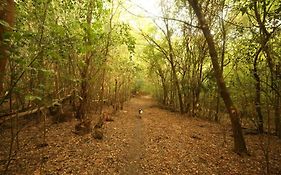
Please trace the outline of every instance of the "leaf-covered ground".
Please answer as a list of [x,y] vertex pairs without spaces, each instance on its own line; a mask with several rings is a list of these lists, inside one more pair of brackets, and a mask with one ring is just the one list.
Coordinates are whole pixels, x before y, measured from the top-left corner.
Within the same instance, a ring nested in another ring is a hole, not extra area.
[[[145,174],[239,174],[247,175],[260,174],[265,174],[266,169],[265,152],[268,139],[270,143],[269,152],[269,165],[271,174],[281,174],[281,141],[272,136],[245,135],[250,155],[242,157],[232,152],[233,140],[229,126],[225,129],[221,125],[198,119],[187,117],[158,108],[150,98],[146,97],[142,97],[133,99],[125,105],[124,110],[113,116],[115,122],[107,122],[104,126],[104,139],[100,141],[94,139],[90,134],[83,136],[78,136],[72,132],[77,121],[73,120],[69,122],[54,124],[49,126],[46,134],[46,141],[49,145],[45,147],[38,147],[38,143],[42,143],[42,133],[37,132],[43,127],[39,124],[24,130],[20,133],[20,150],[12,160],[8,174],[59,174],[107,174],[111,175],[116,174],[140,175]],[[1,148],[6,150],[1,153],[1,172],[4,168],[4,158],[8,148],[2,148],[6,144],[1,144]],[[138,116],[138,108],[142,108],[144,112],[141,119]],[[3,143],[9,141],[5,139],[2,132],[2,138]]]

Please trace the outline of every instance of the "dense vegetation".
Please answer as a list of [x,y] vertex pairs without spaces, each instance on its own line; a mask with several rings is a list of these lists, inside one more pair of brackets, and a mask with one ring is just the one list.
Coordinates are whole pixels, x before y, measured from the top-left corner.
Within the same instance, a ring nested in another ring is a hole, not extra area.
[[[113,101],[118,105],[124,102],[129,96],[125,89],[130,88],[133,74],[136,70],[132,57],[134,50],[135,39],[130,35],[130,28],[128,24],[118,21],[120,13],[116,2],[91,1],[87,2],[65,1],[19,1],[15,4],[17,8],[11,13],[16,13],[17,18],[15,23],[12,27],[14,32],[6,32],[3,36],[3,42],[9,41],[9,49],[4,51],[9,55],[9,62],[2,71],[4,74],[0,84],[3,85],[1,105],[5,105],[5,101],[9,100],[13,101],[10,111],[22,110],[48,104],[53,100],[58,99],[75,91],[76,97],[80,99],[78,106],[79,115],[85,115],[87,108],[83,106],[92,103],[97,103],[91,106],[96,108],[100,107],[99,102],[103,99],[109,99]],[[8,26],[1,26],[8,29]],[[6,56],[1,59],[8,59]],[[4,110],[1,112],[8,112]]]
[[[112,105],[115,111],[122,109],[124,103],[133,95],[143,92],[152,94],[165,108],[195,117],[204,118],[218,122],[223,122],[230,117],[234,138],[234,151],[245,154],[247,150],[242,131],[242,127],[248,127],[255,128],[258,133],[274,133],[281,139],[281,47],[281,11],[280,0],[164,0],[159,5],[162,14],[144,19],[130,10],[129,5],[131,1],[113,0],[58,1],[54,0],[4,0],[0,5],[0,121],[2,126],[9,121],[16,123],[19,116],[36,112],[47,109],[49,110],[56,105],[67,106],[63,104],[68,99],[76,118],[83,122],[91,120],[91,112],[101,113],[105,105]],[[133,25],[128,19],[130,15],[144,25],[140,26]],[[17,131],[12,131],[12,138]]]
[[[155,95],[163,104],[183,113],[188,113],[192,116],[200,116],[212,120],[219,121],[229,107],[235,105],[243,122],[249,122],[254,125],[261,134],[265,127],[274,123],[275,133],[280,136],[280,52],[277,47],[280,43],[280,1],[208,1],[204,2],[190,1],[171,1],[162,6],[163,18],[148,32],[141,33],[150,44],[144,48],[144,56],[148,62],[152,79],[158,79],[158,84]],[[226,107],[222,105],[221,95]],[[224,97],[229,93],[231,97]]]

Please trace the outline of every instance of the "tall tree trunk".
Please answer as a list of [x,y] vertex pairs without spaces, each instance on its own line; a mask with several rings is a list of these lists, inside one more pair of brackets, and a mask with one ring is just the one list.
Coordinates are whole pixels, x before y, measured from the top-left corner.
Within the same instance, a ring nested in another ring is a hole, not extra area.
[[167,103],[167,99],[168,93],[167,89],[165,76],[162,70],[160,69],[162,68],[158,68],[158,74],[161,80],[162,87],[163,93],[162,101],[163,105],[166,105]]
[[263,117],[261,109],[261,83],[257,68],[259,53],[261,52],[262,48],[260,48],[257,52],[254,59],[254,64],[253,75],[255,79],[255,107],[257,115],[258,121],[258,129],[259,133],[263,133],[264,132],[263,125]]
[[[275,114],[275,127],[277,135],[281,138],[281,132],[280,111],[280,81],[278,80],[278,76],[280,73],[280,62],[274,62],[275,59],[272,58],[272,53],[270,52],[269,41],[273,35],[274,32],[277,31],[278,27],[271,28],[271,30],[268,30],[266,24],[266,18],[269,18],[269,12],[266,11],[266,7],[268,2],[264,0],[263,1],[259,1],[255,0],[253,3],[255,18],[259,26],[260,34],[261,34],[259,38],[260,38],[259,43],[260,41],[261,48],[265,53],[266,59],[271,75],[271,87],[274,92],[275,100],[273,106],[274,106]],[[263,11],[259,11],[259,4],[263,7]],[[276,65],[276,69],[274,69],[275,67]]]
[[181,115],[182,114],[184,113],[184,109],[183,104],[182,95],[180,85],[176,72],[175,66],[173,65],[172,64],[172,69],[174,82],[175,86],[176,86],[178,98],[180,110]]
[[191,78],[192,76],[191,85],[192,101],[192,117],[195,117],[197,115],[196,113],[197,109],[196,111],[197,106],[196,106],[197,104],[196,99],[196,95],[197,79],[198,79],[196,69],[196,65],[197,61],[195,57],[194,56],[192,62],[193,66],[192,69],[192,73]]
[[[279,92],[275,92],[275,130],[277,135],[281,140],[281,123],[280,119],[281,115],[280,116],[281,110],[281,106],[280,108],[281,103],[280,102],[281,100],[280,95],[280,89],[279,91]],[[280,64],[276,66],[276,76],[281,74],[280,68],[281,64],[279,63]],[[275,88],[279,89],[281,88],[281,82],[279,81],[275,84],[277,84],[277,87]]]
[[113,105],[115,105],[113,107],[115,111],[118,111],[118,81],[116,77],[115,81],[114,94],[114,101]]
[[[221,60],[220,64],[221,68],[221,73],[223,76],[224,64],[225,55],[226,45],[226,31],[224,21],[224,19],[221,19],[222,33],[222,43]],[[220,102],[220,91],[218,87],[217,91],[216,102],[216,107],[215,122],[218,122],[219,121],[219,117],[218,114],[219,116]],[[223,1],[223,7],[225,2],[226,1]],[[223,14],[223,9],[222,12]]]
[[3,95],[4,82],[3,82],[6,69],[7,61],[8,61],[8,57],[7,53],[8,47],[6,43],[4,43],[5,38],[4,34],[7,32],[11,31],[11,27],[13,27],[15,19],[15,8],[14,1],[12,0],[0,0],[3,1],[5,1],[0,3],[0,20],[5,21],[8,25],[9,23],[9,27],[1,25],[0,23],[0,96]]
[[[86,113],[88,101],[89,91],[89,67],[91,60],[92,55],[91,51],[88,51],[85,56],[85,60],[84,58],[85,63],[81,71],[81,82],[80,86],[81,86],[80,96],[81,96],[80,100],[80,104],[78,108],[77,114],[77,118],[83,121],[86,119]],[[92,42],[91,41],[91,33],[90,35],[91,29],[90,31],[91,26],[93,10],[94,2],[93,0],[90,0],[88,8],[87,18],[87,22],[88,28],[84,29],[86,30],[87,37],[86,44],[87,46],[91,46]]]
[[105,73],[106,69],[105,71],[106,68],[103,68],[102,72],[101,89],[99,95],[99,113],[101,114],[103,110],[104,100],[104,93],[105,79]]
[[[205,56],[205,52],[200,59],[199,66],[198,64],[199,73],[199,77],[197,79],[197,85],[195,94],[196,96],[196,103],[198,103],[200,98],[201,88],[202,84],[203,68],[203,63]],[[205,47],[206,46],[202,47],[205,48]]]
[[275,130],[277,135],[281,140],[281,126],[280,115],[281,117],[280,112],[280,96],[276,94],[275,95],[275,105],[276,103],[275,108]]
[[234,151],[240,154],[243,153],[247,153],[246,143],[245,142],[240,122],[239,114],[236,108],[233,103],[223,78],[221,69],[219,65],[217,52],[215,46],[214,40],[204,16],[202,13],[201,7],[199,5],[197,0],[188,0],[189,3],[193,9],[197,17],[202,30],[208,44],[209,50],[209,52],[214,70],[215,75],[217,82],[218,88],[219,86],[221,96],[223,99],[226,107],[230,116],[232,127],[234,139]]
[[199,56],[199,60],[200,58],[197,69],[196,68],[197,75],[199,71],[199,76],[196,76],[196,85],[194,90],[194,94],[193,115],[193,117],[195,113],[194,112],[195,109],[198,109],[199,105],[200,97],[201,88],[202,84],[203,66],[203,62],[205,57],[205,52],[206,54],[205,50],[206,42],[204,42],[204,44],[202,48],[203,48],[203,53],[200,53]]
[[[280,80],[278,80],[278,75],[280,75],[280,63],[276,63],[276,67],[275,65],[272,60],[271,55],[271,53],[268,46],[265,46],[264,49],[267,60],[267,62],[270,72],[271,76],[271,88],[273,89],[274,103],[273,101],[274,111],[275,131],[278,137],[281,138],[281,132],[280,109],[281,111],[280,104],[280,88],[281,88],[280,84]],[[274,69],[275,66],[276,68]],[[266,42],[265,40],[264,42]]]
[[180,110],[180,113],[184,113],[184,109],[183,104],[182,94],[178,77],[176,72],[176,68],[174,60],[174,53],[171,39],[171,35],[167,19],[164,19],[165,26],[167,31],[166,37],[168,42],[169,48],[169,61],[171,65],[172,72],[174,84],[176,87],[178,98]]

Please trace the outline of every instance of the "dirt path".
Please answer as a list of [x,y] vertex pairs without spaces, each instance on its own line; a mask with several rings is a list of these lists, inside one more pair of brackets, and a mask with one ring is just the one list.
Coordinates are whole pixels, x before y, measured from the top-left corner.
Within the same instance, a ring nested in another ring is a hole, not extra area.
[[[107,122],[104,126],[104,132],[105,138],[100,141],[95,140],[90,134],[82,137],[75,135],[72,131],[77,121],[74,121],[52,125],[47,131],[47,140],[48,146],[43,148],[37,148],[40,134],[30,136],[38,131],[41,126],[31,127],[27,130],[22,132],[20,136],[30,141],[23,145],[15,160],[12,162],[10,174],[55,174],[59,175],[64,174],[84,174],[95,175],[106,174],[111,175],[115,174],[128,175],[159,174],[242,174],[244,175],[263,174],[265,170],[265,163],[262,148],[262,136],[246,136],[246,141],[251,154],[249,157],[241,157],[235,154],[232,150],[233,139],[230,130],[226,130],[226,142],[224,145],[223,131],[220,125],[199,119],[187,117],[158,108],[155,102],[151,99],[147,97],[142,97],[133,99],[124,106],[124,110],[119,112],[114,118],[114,122]],[[273,174],[281,174],[281,141],[273,137],[271,138],[270,167]],[[141,119],[137,118],[138,108],[142,108],[144,112]]]
[[144,149],[143,145],[144,141],[143,130],[143,120],[138,117],[143,117],[137,113],[140,108],[144,109],[145,105],[146,104],[140,103],[144,101],[142,101],[137,99],[133,99],[130,104],[126,107],[129,111],[125,111],[127,119],[130,119],[125,121],[129,122],[127,123],[126,123],[125,127],[128,127],[129,139],[129,146],[128,150],[124,150],[125,152],[123,153],[127,154],[127,163],[123,170],[122,169],[121,174],[126,174],[130,175],[135,174],[143,174],[143,171],[140,162],[143,157]]

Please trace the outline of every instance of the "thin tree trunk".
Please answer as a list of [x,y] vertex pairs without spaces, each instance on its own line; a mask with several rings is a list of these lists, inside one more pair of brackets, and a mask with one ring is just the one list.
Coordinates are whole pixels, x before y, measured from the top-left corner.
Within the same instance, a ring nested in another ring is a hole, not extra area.
[[[197,76],[195,91],[195,103],[194,103],[196,107],[195,109],[199,107],[197,106],[199,103],[200,99],[200,95],[202,83],[203,66],[203,62],[205,57],[205,52],[204,50],[202,55],[201,53],[200,56],[200,60],[198,65],[197,72],[199,71],[199,77]],[[205,50],[205,46],[206,44],[205,41],[203,47],[204,49]]]
[[3,95],[4,86],[4,82],[3,82],[6,69],[7,61],[8,61],[8,57],[7,53],[8,47],[6,43],[4,43],[5,38],[4,37],[4,33],[11,31],[11,29],[10,27],[13,27],[15,19],[15,8],[14,1],[12,0],[4,0],[4,2],[1,2],[0,7],[0,20],[6,21],[8,25],[9,23],[9,27],[0,24],[0,96]]
[[[224,19],[221,20],[222,30],[222,47],[221,58],[221,62],[220,67],[221,65],[221,72],[223,76],[224,64],[225,55],[226,45],[226,31],[224,21]],[[218,122],[219,120],[219,115],[218,117],[220,105],[220,91],[218,86],[217,93],[216,109],[215,120],[215,122]],[[224,2],[223,3],[224,5]]]
[[181,90],[178,78],[176,72],[175,67],[176,66],[172,65],[173,76],[175,85],[177,90],[178,99],[179,101],[180,113],[182,114],[184,113],[183,102],[182,97]]
[[115,84],[114,97],[114,110],[117,111],[118,109],[118,108],[117,105],[118,107],[117,102],[117,97],[118,93],[117,95],[118,91],[118,81],[119,80],[115,79]]
[[[86,119],[86,113],[88,101],[88,97],[89,93],[88,94],[89,88],[89,84],[88,80],[89,76],[89,67],[92,55],[93,54],[89,51],[85,56],[85,63],[83,66],[81,73],[81,77],[82,81],[80,87],[81,85],[81,92],[80,104],[78,108],[77,114],[77,118],[83,121]],[[90,46],[91,44],[91,37],[90,30],[92,19],[93,9],[94,1],[92,0],[89,3],[87,17],[87,24],[89,28],[86,29],[87,38],[86,45]]]
[[104,100],[104,93],[105,79],[105,69],[107,68],[103,68],[102,75],[102,80],[100,93],[99,98],[99,113],[101,114],[103,110]]
[[158,69],[158,74],[161,80],[162,85],[163,95],[162,101],[163,105],[166,105],[167,103],[167,99],[168,91],[167,90],[165,77],[163,71],[162,72],[161,68]]
[[182,96],[180,85],[176,71],[176,67],[174,61],[174,54],[171,40],[171,36],[169,27],[168,22],[167,20],[164,20],[167,32],[166,37],[168,42],[169,48],[169,56],[170,60],[169,60],[171,65],[172,73],[173,80],[176,87],[178,98],[180,110],[180,113],[184,113],[183,101]]
[[209,52],[214,70],[215,75],[217,82],[217,84],[220,90],[220,93],[224,101],[226,107],[230,116],[232,127],[234,139],[234,151],[240,154],[243,153],[247,153],[246,143],[245,142],[240,122],[239,114],[231,99],[230,94],[226,86],[225,82],[223,78],[221,69],[219,65],[217,52],[215,46],[214,40],[204,16],[200,7],[197,0],[188,0],[189,3],[192,7],[197,17],[202,30],[208,44],[209,50]]
[[260,48],[257,52],[254,59],[254,66],[253,75],[255,79],[255,107],[258,119],[258,129],[259,133],[263,133],[264,132],[263,125],[263,117],[261,109],[261,84],[260,77],[259,77],[257,68],[259,53],[260,53],[262,49]]
[[277,94],[276,96],[276,100],[275,104],[276,102],[275,111],[275,130],[277,135],[281,140],[281,126],[280,115],[281,117],[280,112],[280,98]]
[[[281,108],[280,105],[281,105],[280,103],[281,99],[279,94],[276,91],[275,94],[275,130],[277,135],[281,140],[281,125],[280,116],[281,118],[280,112]],[[280,68],[281,64],[280,64],[276,66],[276,76],[279,75],[280,75]],[[281,87],[281,85],[280,80],[277,84],[277,89],[280,89]]]
[[[269,41],[273,35],[274,31],[275,32],[277,28],[278,27],[274,28],[270,33],[266,27],[265,22],[266,22],[265,18],[270,14],[266,11],[266,1],[259,1],[255,0],[254,3],[254,11],[257,23],[258,23],[261,35],[260,39],[259,41],[261,45],[261,49],[265,52],[266,59],[271,75],[271,86],[275,96],[274,106],[275,114],[275,127],[277,135],[281,138],[281,132],[280,111],[280,92],[279,90],[280,88],[277,80],[278,78],[280,64],[279,62],[279,66],[275,64],[271,55],[270,49],[268,45]],[[264,9],[263,12],[260,13],[258,6],[258,3],[261,3]],[[275,65],[276,66],[276,70],[274,70]]]
[[205,57],[205,55],[206,54],[202,55],[199,65],[199,78],[197,80],[196,96],[196,100],[197,104],[199,102],[201,89],[202,83],[203,67],[203,61]]
[[196,112],[197,111],[196,108],[197,108],[196,105],[197,101],[196,103],[196,87],[197,85],[195,81],[197,81],[196,68],[196,64],[197,60],[194,59],[196,59],[194,56],[192,63],[193,64],[192,71],[192,77],[193,77],[191,81],[191,85],[192,99],[192,117],[195,117],[197,115]]

